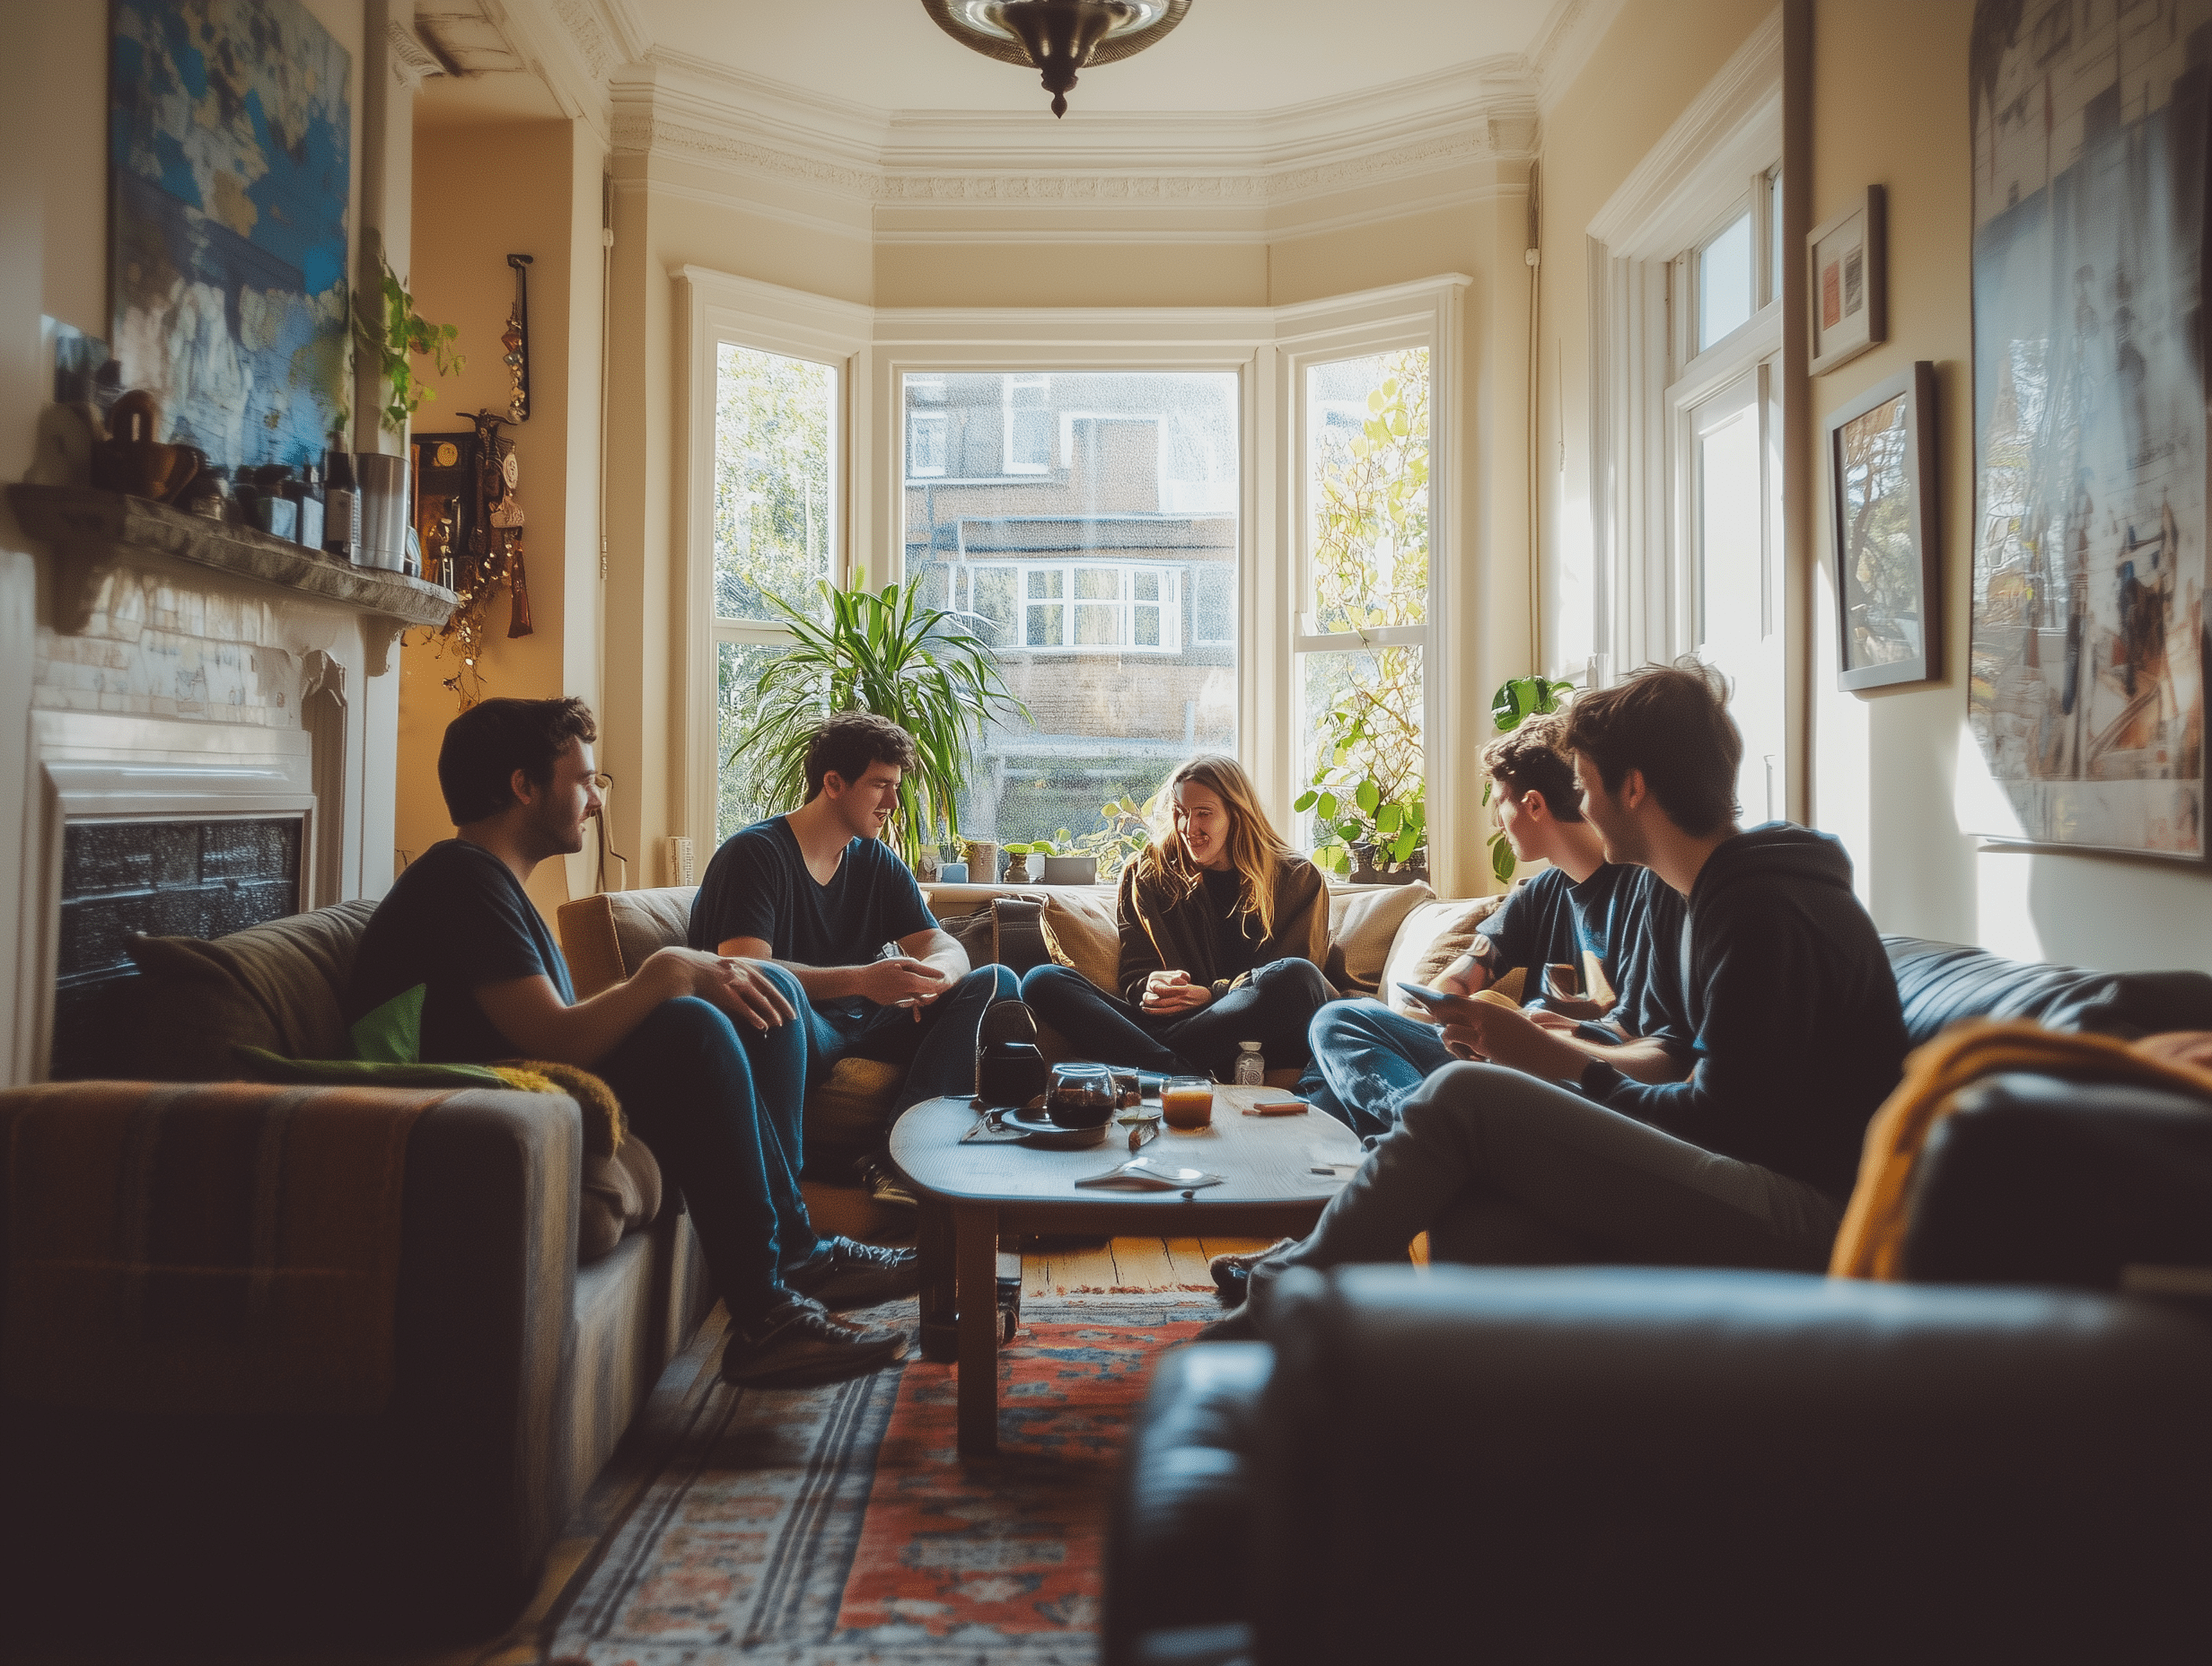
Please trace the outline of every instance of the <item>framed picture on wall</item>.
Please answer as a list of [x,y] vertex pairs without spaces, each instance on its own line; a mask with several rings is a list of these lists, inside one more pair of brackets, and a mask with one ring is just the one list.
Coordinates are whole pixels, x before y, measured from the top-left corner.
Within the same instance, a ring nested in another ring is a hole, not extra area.
[[1885,194],[1883,186],[1872,185],[1851,206],[1811,232],[1807,239],[1811,317],[1809,372],[1821,375],[1886,340],[1886,267]]
[[1941,676],[1941,583],[1934,424],[1935,370],[1932,361],[1921,361],[1843,406],[1826,419],[1830,547],[1834,552],[1839,627],[1839,687],[1850,691],[1930,680]]

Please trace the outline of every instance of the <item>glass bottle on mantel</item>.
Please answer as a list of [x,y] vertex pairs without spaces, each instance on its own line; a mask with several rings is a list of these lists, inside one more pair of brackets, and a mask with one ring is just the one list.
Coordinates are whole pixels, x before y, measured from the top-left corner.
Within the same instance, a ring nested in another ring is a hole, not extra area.
[[1239,1043],[1240,1051],[1233,1066],[1233,1078],[1235,1085],[1256,1086],[1264,1085],[1266,1067],[1259,1040],[1245,1040]]

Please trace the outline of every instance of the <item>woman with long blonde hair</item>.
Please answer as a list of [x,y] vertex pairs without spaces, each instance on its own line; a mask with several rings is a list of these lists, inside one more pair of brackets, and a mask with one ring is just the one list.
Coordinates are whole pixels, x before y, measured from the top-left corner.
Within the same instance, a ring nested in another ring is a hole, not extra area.
[[1102,990],[1072,968],[1041,965],[1023,978],[1022,997],[1084,1058],[1163,1072],[1228,1075],[1243,1041],[1258,1041],[1269,1069],[1301,1066],[1309,1057],[1305,1030],[1315,1011],[1339,994],[1322,972],[1330,950],[1327,887],[1317,869],[1289,848],[1269,824],[1246,773],[1231,757],[1201,754],[1175,767],[1159,792],[1153,839],[1122,869],[1117,903],[1120,950],[1117,995]]

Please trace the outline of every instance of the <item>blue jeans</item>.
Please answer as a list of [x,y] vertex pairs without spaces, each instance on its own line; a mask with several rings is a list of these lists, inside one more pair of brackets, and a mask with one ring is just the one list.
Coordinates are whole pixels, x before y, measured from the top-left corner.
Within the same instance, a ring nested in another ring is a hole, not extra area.
[[[670,1181],[681,1189],[710,1268],[735,1323],[750,1323],[784,1297],[780,1270],[813,1257],[820,1246],[798,1188],[806,1049],[803,1029],[789,1022],[762,1032],[737,1024],[719,1007],[694,996],[663,1002],[593,1068],[619,1097],[633,1131],[645,1141]],[[763,969],[796,1006],[804,1004],[795,978],[773,967]]]
[[1400,1015],[1378,1000],[1362,997],[1330,1003],[1315,1015],[1308,1030],[1313,1063],[1298,1086],[1308,1100],[1363,1136],[1386,1133],[1397,1124],[1400,1107],[1432,1073],[1456,1060],[1443,1042],[1438,1026]]
[[1157,1018],[1099,988],[1079,971],[1053,963],[1034,968],[1022,979],[1022,996],[1043,1022],[1060,1033],[1078,1058],[1171,1074],[1213,1074],[1225,1080],[1243,1040],[1258,1040],[1268,1068],[1286,1068],[1305,1063],[1307,1026],[1315,1012],[1337,993],[1318,967],[1300,958],[1286,958],[1253,969],[1248,982],[1194,1012]]
[[854,1003],[860,1011],[816,1008],[802,995],[794,1002],[806,1039],[806,1080],[819,1085],[838,1059],[848,1056],[907,1065],[906,1081],[894,1105],[894,1116],[923,1100],[947,1095],[970,1096],[974,1092],[977,1041],[983,1013],[994,1001],[1016,999],[1019,981],[1010,969],[994,964],[970,971],[949,994],[921,1009],[879,1005],[864,1000]]

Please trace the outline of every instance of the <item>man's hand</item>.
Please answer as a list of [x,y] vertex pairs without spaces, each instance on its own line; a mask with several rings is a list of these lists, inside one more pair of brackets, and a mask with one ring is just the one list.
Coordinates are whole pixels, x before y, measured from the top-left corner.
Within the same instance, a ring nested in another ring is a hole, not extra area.
[[2135,1043],[2135,1050],[2143,1056],[2163,1063],[2212,1069],[2212,1031],[2172,1031],[2146,1037]]
[[1162,970],[1149,973],[1141,1003],[1143,1011],[1163,1016],[1198,1010],[1209,1003],[1212,997],[1209,986],[1192,983],[1187,972],[1181,970]]
[[928,1004],[952,989],[955,981],[932,963],[903,955],[870,962],[860,971],[858,994],[882,1006],[908,1005],[918,1008]]
[[1486,1059],[1550,1081],[1577,1079],[1589,1060],[1585,1054],[1519,1010],[1497,1002],[1470,999],[1450,1001],[1437,1010],[1444,1022],[1443,1039],[1447,1048],[1462,1057]]
[[795,1019],[795,1013],[777,985],[764,975],[756,960],[671,946],[657,951],[646,960],[632,981],[654,991],[658,1000],[692,995],[713,1002],[751,1028],[763,1031]]

